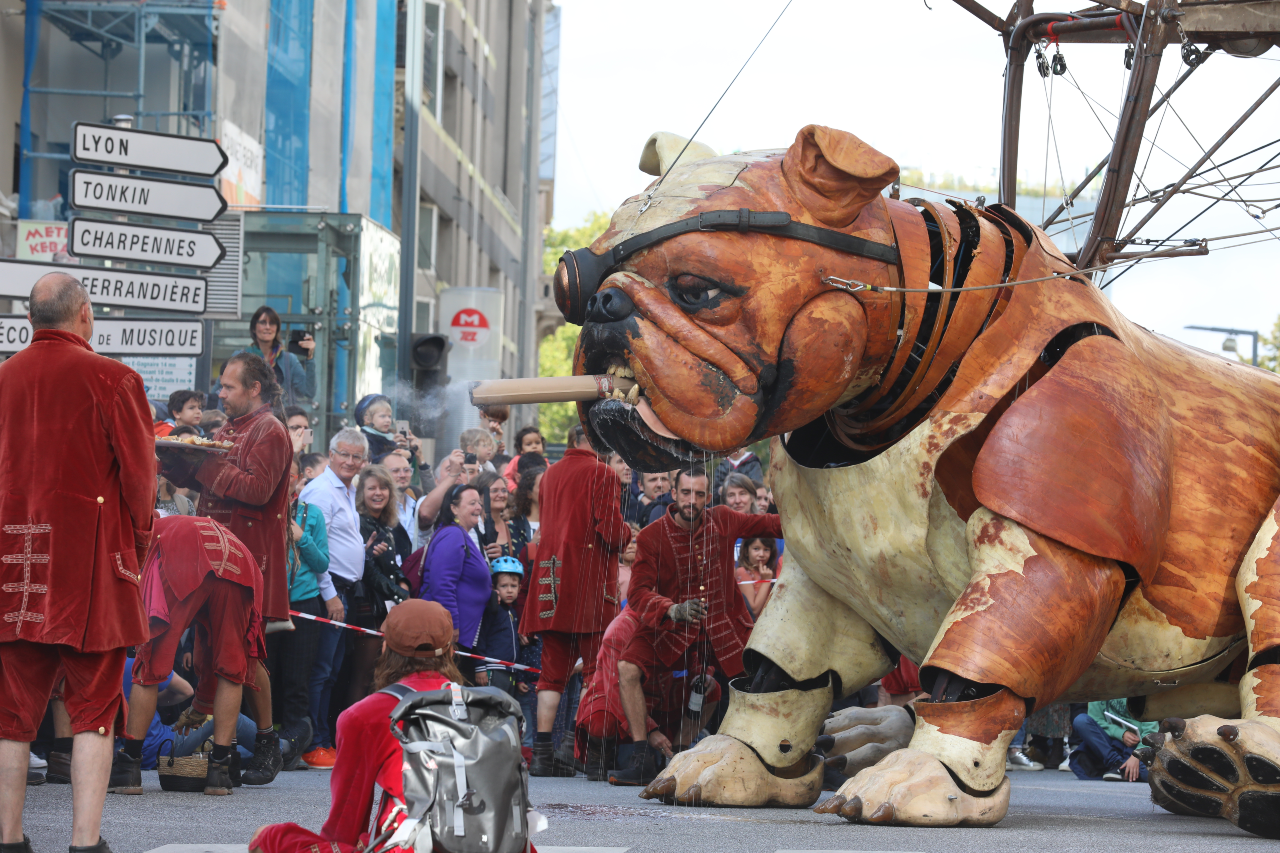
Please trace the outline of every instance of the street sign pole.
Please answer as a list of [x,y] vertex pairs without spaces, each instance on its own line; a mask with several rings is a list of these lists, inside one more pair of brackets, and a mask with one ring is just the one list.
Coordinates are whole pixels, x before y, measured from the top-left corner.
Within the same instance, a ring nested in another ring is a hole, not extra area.
[[423,87],[425,16],[424,0],[408,0],[406,14],[403,158],[399,313],[397,341],[397,377],[406,382],[412,381],[412,342],[415,301],[420,195],[419,160],[419,124]]

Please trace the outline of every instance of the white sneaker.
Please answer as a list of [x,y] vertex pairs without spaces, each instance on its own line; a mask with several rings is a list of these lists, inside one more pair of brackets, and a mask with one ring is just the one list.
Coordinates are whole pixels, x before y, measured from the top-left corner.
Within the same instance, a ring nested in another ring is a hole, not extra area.
[[47,761],[32,752],[29,752],[29,769],[42,770],[46,770],[48,765]]
[[1069,772],[1073,772],[1070,766],[1069,760],[1070,758],[1070,753],[1068,753],[1058,767],[1059,771]]
[[1103,773],[1102,779],[1105,781],[1111,781],[1118,782],[1123,781],[1123,776],[1116,770],[1109,770]]
[[1016,749],[1010,749],[1007,754],[1006,763],[1006,771],[1024,770],[1027,771],[1040,771],[1044,769],[1043,764],[1033,761],[1020,750]]

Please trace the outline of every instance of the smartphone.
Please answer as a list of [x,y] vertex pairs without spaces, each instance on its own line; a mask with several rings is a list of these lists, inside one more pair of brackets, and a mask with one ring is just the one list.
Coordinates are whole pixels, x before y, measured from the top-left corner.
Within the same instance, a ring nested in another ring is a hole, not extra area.
[[302,431],[301,438],[301,443],[303,447],[309,447],[312,443],[314,435],[314,431],[310,428],[307,428]]
[[308,333],[304,330],[296,329],[290,332],[287,351],[299,357],[306,357],[306,351],[300,345]]
[[395,425],[396,431],[406,437],[409,435],[409,424],[408,420],[396,420]]

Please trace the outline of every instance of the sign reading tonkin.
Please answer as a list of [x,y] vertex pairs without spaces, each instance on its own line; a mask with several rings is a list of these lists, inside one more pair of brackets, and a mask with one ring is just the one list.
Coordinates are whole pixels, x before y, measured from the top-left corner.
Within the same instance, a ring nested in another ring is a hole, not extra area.
[[228,159],[216,141],[77,121],[73,131],[72,159],[77,162],[144,170],[162,171],[213,178],[227,163]]
[[73,208],[162,217],[208,222],[218,218],[227,208],[226,202],[215,187],[204,184],[118,175],[100,171],[76,169],[70,173],[70,203]]
[[220,262],[225,254],[225,248],[213,234],[204,231],[132,225],[110,221],[75,218],[70,221],[69,252],[77,257],[92,257],[206,269],[212,268]]

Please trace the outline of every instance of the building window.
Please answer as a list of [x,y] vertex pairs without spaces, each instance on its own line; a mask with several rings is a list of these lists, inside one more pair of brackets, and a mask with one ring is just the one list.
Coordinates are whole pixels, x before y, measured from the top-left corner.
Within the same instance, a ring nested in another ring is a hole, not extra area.
[[413,331],[418,334],[427,333],[432,331],[433,323],[434,301],[429,299],[417,298],[415,305],[415,310],[413,324]]
[[418,221],[418,239],[417,264],[419,269],[430,271],[435,271],[435,251],[437,236],[438,219],[436,205],[424,203],[420,205]]
[[440,117],[440,83],[443,72],[443,52],[442,48],[443,34],[443,3],[425,2],[424,18],[426,30],[425,39],[425,52],[423,70],[423,104],[438,121]]

